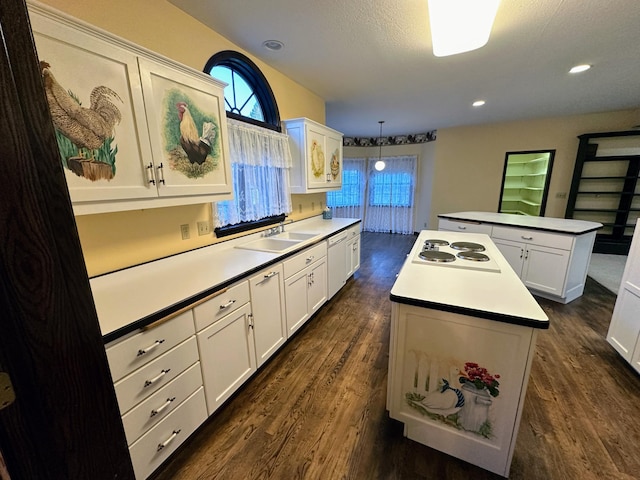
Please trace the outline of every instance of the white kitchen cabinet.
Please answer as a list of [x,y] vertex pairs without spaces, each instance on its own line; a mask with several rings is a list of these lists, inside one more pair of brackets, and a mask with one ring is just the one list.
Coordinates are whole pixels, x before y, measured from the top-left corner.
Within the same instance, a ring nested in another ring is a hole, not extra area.
[[528,230],[512,229],[501,227],[494,227],[492,239],[505,258],[527,287],[538,292],[543,292],[554,296],[561,297],[565,289],[573,241],[573,236],[547,233]]
[[289,139],[293,164],[290,175],[291,193],[312,193],[340,189],[342,185],[342,171],[343,159],[342,134],[330,128],[305,118],[298,118],[283,121]]
[[266,269],[249,279],[250,294],[253,317],[253,332],[255,344],[257,367],[259,367],[281,347],[287,341],[287,333],[285,313],[284,272],[282,264],[277,264]]
[[[39,59],[49,65],[43,69],[44,85],[53,120],[68,187],[76,215],[207,202],[232,198],[231,172],[226,133],[226,114],[224,110],[224,85],[207,75],[174,62],[49,8],[37,5],[28,5]],[[208,153],[198,158],[188,157],[180,142],[180,125],[193,119],[197,134],[196,142],[203,140]],[[179,119],[178,102],[186,103],[192,115],[185,114]],[[79,108],[83,110],[82,115],[68,113]]]
[[[250,301],[240,305],[234,302],[226,315],[196,333],[208,412],[210,416],[228,398],[255,372],[257,368],[253,329],[253,321]],[[215,297],[193,308],[196,323],[201,325],[208,323],[202,319],[213,319],[222,306],[228,305],[228,302],[222,303]]]
[[327,250],[326,243],[322,242],[283,262],[285,275],[285,298],[287,333],[289,337],[303,325],[327,300],[327,264],[326,260]]
[[632,240],[620,287],[614,308],[607,336],[607,340],[624,359],[633,366],[636,371],[640,372],[640,314],[640,266],[640,229],[636,226]]
[[164,319],[111,343],[105,347],[112,376],[135,474],[138,480],[145,479],[207,418],[203,392],[203,384],[196,340],[192,311],[188,310],[168,319]]
[[343,231],[334,235],[327,240],[327,271],[328,283],[327,298],[330,299],[344,286],[348,277],[347,272],[349,267],[347,261],[351,262],[347,254],[347,247],[348,231]]
[[349,228],[347,242],[347,266],[346,277],[347,279],[353,275],[360,267],[360,242],[361,238],[360,229],[360,225],[359,223]]
[[492,226],[478,222],[466,221],[459,221],[441,218],[438,219],[438,230],[453,231],[464,233],[483,233],[491,236],[492,230]]

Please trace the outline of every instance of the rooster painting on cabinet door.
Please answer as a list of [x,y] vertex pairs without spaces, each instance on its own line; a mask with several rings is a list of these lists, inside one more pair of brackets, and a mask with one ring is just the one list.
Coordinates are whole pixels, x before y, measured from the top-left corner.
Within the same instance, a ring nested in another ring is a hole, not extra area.
[[192,179],[203,177],[218,167],[221,156],[219,136],[220,132],[219,121],[214,114],[205,112],[189,95],[181,90],[175,88],[166,91],[163,101],[163,120],[161,129],[165,145],[165,155],[171,169],[179,172]]
[[93,181],[113,179],[116,173],[116,156],[118,149],[114,142],[114,129],[123,117],[117,105],[123,102],[117,92],[104,85],[97,85],[91,91],[89,98],[89,106],[83,105],[82,100],[58,83],[52,71],[54,67],[45,61],[40,61],[40,64],[46,96],[55,130],[63,165],[77,175]]

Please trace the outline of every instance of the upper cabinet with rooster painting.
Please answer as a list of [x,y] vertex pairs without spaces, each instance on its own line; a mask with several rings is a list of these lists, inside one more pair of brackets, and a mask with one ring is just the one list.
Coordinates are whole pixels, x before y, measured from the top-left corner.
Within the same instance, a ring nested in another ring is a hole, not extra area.
[[74,211],[77,215],[136,209],[210,202],[232,198],[232,184],[224,105],[224,84],[203,73],[178,64],[39,4],[29,4],[30,17],[45,88]]
[[293,163],[290,179],[292,193],[312,193],[340,189],[342,185],[342,134],[330,128],[306,118],[299,118],[283,121],[289,138]]

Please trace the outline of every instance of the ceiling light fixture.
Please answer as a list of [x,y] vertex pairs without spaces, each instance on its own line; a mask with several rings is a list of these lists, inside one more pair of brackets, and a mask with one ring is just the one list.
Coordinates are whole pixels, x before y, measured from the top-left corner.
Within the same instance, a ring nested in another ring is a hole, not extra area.
[[478,101],[474,101],[472,104],[473,107],[479,107],[485,105],[486,102],[483,100],[476,100]]
[[381,157],[382,151],[382,126],[384,122],[385,121],[379,121],[380,127],[380,132],[378,140],[379,148],[379,158],[374,165],[374,167],[377,171],[381,171],[384,170],[385,166],[386,166],[384,161],[383,161]]
[[277,51],[281,50],[284,46],[283,42],[282,42],[278,40],[268,40],[263,42],[263,47],[268,50],[273,51]]
[[430,23],[434,56],[441,57],[461,53],[477,49],[485,45],[488,41],[496,15],[500,0],[428,0]]
[[580,73],[589,70],[591,67],[591,65],[587,64],[583,64],[581,65],[577,65],[573,67],[568,72],[573,74],[576,73]]

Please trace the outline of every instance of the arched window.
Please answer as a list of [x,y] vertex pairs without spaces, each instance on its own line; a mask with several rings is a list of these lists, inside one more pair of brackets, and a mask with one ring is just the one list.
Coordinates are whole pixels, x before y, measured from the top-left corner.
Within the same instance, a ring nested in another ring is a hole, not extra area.
[[206,64],[204,71],[214,77],[228,84],[224,91],[227,116],[228,117],[281,132],[281,126],[278,108],[272,91],[266,79],[258,67],[247,57],[239,52],[227,50],[213,55]]
[[234,191],[234,200],[214,202],[212,210],[215,235],[220,237],[282,222],[292,209],[290,196],[289,177],[291,158],[287,136],[282,133],[278,108],[272,91],[265,77],[256,65],[243,54],[233,51],[223,51],[212,56],[207,63],[204,72],[228,84],[224,91]]

